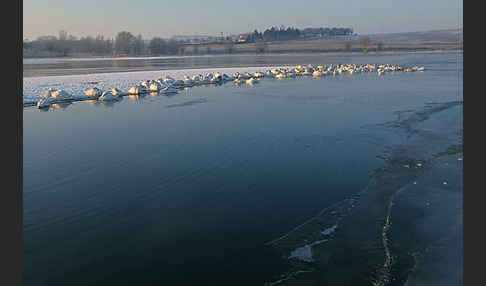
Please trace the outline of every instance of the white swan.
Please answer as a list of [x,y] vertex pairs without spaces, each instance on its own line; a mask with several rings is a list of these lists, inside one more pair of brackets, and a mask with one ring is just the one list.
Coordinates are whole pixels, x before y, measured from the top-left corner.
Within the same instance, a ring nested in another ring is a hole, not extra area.
[[210,78],[210,82],[215,84],[220,83],[223,81],[221,74],[218,72],[217,71],[214,75],[212,74],[208,74],[208,75]]
[[150,85],[151,85],[153,81],[151,80],[145,80],[143,81],[142,81],[138,84],[142,86],[144,86],[148,91],[150,87]]
[[49,97],[45,97],[47,98],[41,98],[37,103],[37,108],[41,109],[43,108],[47,108],[51,106],[51,101]]
[[215,72],[213,76],[213,77],[217,83],[218,82],[219,82],[223,80],[222,74],[218,73],[220,72]]
[[257,78],[261,78],[264,77],[264,74],[260,72],[256,71],[258,72],[254,72],[253,75],[253,77]]
[[241,84],[245,82],[245,80],[239,77],[235,79],[234,82],[236,84]]
[[177,89],[175,87],[171,86],[166,86],[166,87],[160,90],[160,92],[165,94],[178,93]]
[[247,84],[252,85],[259,82],[258,81],[257,79],[252,77],[252,78],[247,79],[246,82]]
[[184,81],[180,80],[174,80],[176,81],[172,82],[172,84],[170,84],[171,86],[178,87],[184,87],[185,85]]
[[279,74],[275,75],[275,78],[280,79],[282,79],[286,77],[285,73],[277,73]]
[[146,93],[148,92],[148,90],[145,86],[141,85],[136,85],[132,87],[128,90],[129,95],[130,94],[132,94],[134,95]]
[[169,84],[169,85],[174,83],[175,81],[175,79],[169,76],[166,76],[163,81],[164,83]]
[[223,74],[222,77],[223,81],[233,81],[235,79],[234,76],[225,74]]
[[61,100],[63,99],[67,99],[71,98],[71,95],[65,91],[61,89],[59,90],[57,90],[50,88],[44,93],[43,97],[48,98],[53,98]]
[[156,81],[155,81],[150,84],[149,89],[150,91],[154,91],[156,92],[161,89],[163,88],[160,82]]
[[106,91],[102,93],[102,95],[97,99],[100,101],[115,101],[119,99],[119,96],[115,95],[110,91]]
[[192,87],[192,86],[196,85],[196,82],[190,78],[186,75],[185,77],[184,75],[184,81],[183,79],[184,85],[184,86],[188,87]]
[[102,91],[96,87],[92,88],[91,88],[84,91],[85,95],[89,97],[98,97],[102,95]]
[[113,95],[118,96],[122,96],[127,94],[126,92],[122,92],[122,91],[116,88],[112,88],[111,91]]
[[295,78],[296,76],[296,74],[295,73],[291,71],[292,72],[288,72],[286,73],[287,77],[291,78]]

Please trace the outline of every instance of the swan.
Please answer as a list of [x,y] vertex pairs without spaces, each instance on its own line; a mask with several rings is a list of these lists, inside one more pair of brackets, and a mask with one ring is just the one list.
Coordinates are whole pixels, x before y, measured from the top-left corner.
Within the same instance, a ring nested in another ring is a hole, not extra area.
[[322,72],[321,72],[318,70],[317,70],[313,72],[312,75],[313,77],[317,77],[322,76]]
[[161,84],[162,83],[157,82],[159,81],[155,81],[150,84],[149,89],[151,91],[157,92],[159,90],[163,88]]
[[213,79],[218,82],[222,81],[223,80],[222,76],[219,72],[215,72],[213,76]]
[[169,84],[173,84],[175,81],[175,79],[169,76],[166,76],[163,81],[164,83]]
[[184,81],[180,80],[176,80],[171,84],[170,84],[171,86],[178,87],[184,87],[185,85]]
[[303,73],[305,70],[305,68],[301,65],[297,65],[294,70],[298,73]]
[[231,75],[223,74],[222,79],[223,77],[223,81],[233,81],[235,78]]
[[202,84],[203,76],[200,74],[196,75],[194,75],[190,78],[194,81],[195,85],[197,84],[198,85]]
[[185,86],[187,87],[191,87],[195,85],[195,81],[190,78],[186,75],[185,74],[184,79],[183,81]]
[[50,88],[44,93],[43,97],[46,98],[53,98],[62,100],[63,99],[67,99],[71,98],[71,95],[65,91],[61,89],[59,90],[57,90]]
[[295,78],[296,76],[295,72],[289,71],[291,72],[287,72],[287,77],[291,78]]
[[122,91],[116,88],[112,88],[111,91],[113,95],[118,96],[122,96],[127,94],[126,92],[122,92]]
[[102,91],[96,87],[92,88],[91,88],[84,91],[85,95],[88,97],[98,97],[102,95]]
[[148,91],[148,90],[145,86],[138,84],[129,89],[128,92],[130,94],[140,94],[147,93]]
[[242,83],[242,80],[238,77],[234,79],[236,80],[232,81],[237,84]]
[[119,96],[113,94],[112,91],[106,91],[102,93],[102,95],[97,99],[100,101],[114,101],[119,99]]
[[211,83],[211,78],[206,76],[202,76],[200,82],[202,84],[207,84]]
[[45,97],[47,98],[41,98],[37,103],[37,108],[41,109],[45,108],[49,108],[51,105],[51,101],[49,97]]
[[175,87],[171,86],[166,86],[165,88],[161,89],[161,91],[159,92],[166,94],[174,93],[178,93],[177,89]]
[[305,69],[302,73],[302,75],[306,76],[311,75],[312,75],[312,71],[311,73],[309,69]]
[[149,90],[150,86],[151,85],[153,81],[151,80],[147,80],[140,82],[140,85],[143,86],[148,90]]
[[259,82],[258,81],[257,79],[252,77],[252,78],[247,79],[246,82],[247,84],[252,85]]
[[217,71],[213,76],[211,73],[210,78],[210,82],[213,83],[220,83],[222,82],[222,78],[220,74]]
[[255,78],[260,78],[264,77],[264,74],[260,72],[256,71],[258,72],[254,72],[253,75]]

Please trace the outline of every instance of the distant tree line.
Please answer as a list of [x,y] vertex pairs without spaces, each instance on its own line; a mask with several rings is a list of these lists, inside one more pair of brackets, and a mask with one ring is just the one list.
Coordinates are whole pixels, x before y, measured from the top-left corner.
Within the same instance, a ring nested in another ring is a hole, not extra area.
[[314,37],[328,38],[332,37],[341,36],[348,36],[353,35],[353,28],[335,28],[337,27],[329,28],[310,28],[300,29],[292,27],[286,27],[282,26],[280,27],[272,27],[267,29],[262,32],[256,30],[253,32],[248,34],[245,42],[254,43],[260,40],[268,42],[273,41],[293,40],[304,39]]
[[[99,35],[95,37],[89,36],[78,38],[69,34],[65,31],[60,31],[58,36],[43,36],[31,41],[23,41],[24,57],[42,57],[46,56],[53,57],[63,56],[86,55],[100,56],[115,55],[135,56],[138,55],[172,55],[183,54],[186,45],[190,44],[189,40],[164,39],[159,37],[155,37],[148,41],[145,41],[140,34],[136,36],[129,32],[125,31],[119,32],[114,39],[109,38]],[[353,28],[311,28],[299,29],[292,27],[282,27],[272,27],[261,32],[257,30],[247,34],[245,39],[241,42],[241,37],[235,43],[255,43],[256,51],[260,53],[267,50],[266,42],[319,38],[326,38],[338,36],[348,36],[353,35]],[[230,37],[220,37],[218,41],[224,45],[224,53],[232,53],[235,51],[234,42]],[[192,50],[193,55],[201,52],[212,53],[211,49],[208,45],[202,52],[196,44]]]
[[42,36],[32,41],[23,41],[24,56],[68,56],[78,54],[86,54],[99,56],[104,55],[170,55],[182,53],[183,48],[183,43],[172,39],[167,40],[157,37],[153,38],[147,43],[143,40],[141,35],[135,36],[131,33],[126,31],[119,32],[114,39],[105,38],[101,34],[95,37],[89,36],[78,38],[71,35],[64,31],[60,31],[58,36]]

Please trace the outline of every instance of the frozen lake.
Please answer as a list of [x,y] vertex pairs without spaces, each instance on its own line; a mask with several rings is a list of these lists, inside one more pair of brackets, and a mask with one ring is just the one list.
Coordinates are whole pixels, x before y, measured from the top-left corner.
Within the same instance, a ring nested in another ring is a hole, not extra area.
[[[25,285],[126,285],[158,283],[168,285],[262,285],[288,270],[289,266],[279,253],[264,244],[301,224],[324,208],[360,191],[369,183],[371,172],[385,164],[379,156],[391,145],[406,143],[408,137],[379,126],[411,111],[422,110],[426,105],[462,101],[462,54],[413,54],[372,57],[350,56],[334,58],[322,57],[269,60],[253,65],[241,59],[236,68],[224,68],[227,72],[261,70],[271,65],[349,63],[383,63],[426,66],[426,72],[386,74],[380,77],[375,74],[357,74],[323,78],[265,79],[254,86],[236,86],[231,82],[218,86],[193,87],[170,96],[156,94],[125,98],[116,103],[76,102],[41,111],[34,107],[24,107],[23,166]],[[160,76],[199,73],[223,68],[180,70],[164,64],[163,70],[151,71],[104,73],[85,75],[40,76],[24,78],[24,96],[40,96],[48,87],[63,88],[76,95],[89,87],[125,89],[142,79],[154,79]],[[44,70],[57,69],[69,63],[38,63]],[[76,61],[76,68],[83,68],[82,63],[90,61]],[[455,125],[451,129],[463,129]]]

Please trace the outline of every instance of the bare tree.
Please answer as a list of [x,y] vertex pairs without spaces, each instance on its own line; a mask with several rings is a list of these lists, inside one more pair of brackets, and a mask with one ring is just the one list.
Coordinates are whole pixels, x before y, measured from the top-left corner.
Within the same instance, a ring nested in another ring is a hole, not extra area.
[[118,53],[120,53],[129,54],[132,50],[133,42],[135,41],[135,37],[129,32],[125,31],[122,31],[117,34],[115,41],[115,48]]
[[62,30],[60,32],[59,30],[59,35],[57,43],[58,49],[62,56],[66,56],[70,51],[71,49],[68,42],[67,41],[68,37],[68,33],[66,31]]
[[256,39],[255,45],[257,54],[258,53],[265,53],[267,50],[267,45],[263,39]]
[[360,39],[360,43],[363,48],[363,50],[366,54],[368,51],[368,45],[370,44],[370,40],[369,37],[365,36],[366,37],[361,37]]
[[63,41],[67,40],[68,36],[68,34],[65,30],[61,30],[60,32],[59,30],[59,38],[57,38],[61,41]]
[[224,44],[225,52],[229,54],[232,54],[234,51],[234,44],[232,40],[226,40]]
[[352,44],[351,41],[346,41],[345,44],[345,50],[347,51],[351,51]]
[[156,55],[167,54],[167,42],[161,38],[157,37],[154,37],[150,42],[148,48],[150,53]]
[[377,49],[378,51],[382,51],[384,46],[384,43],[382,42],[378,42],[377,45]]

